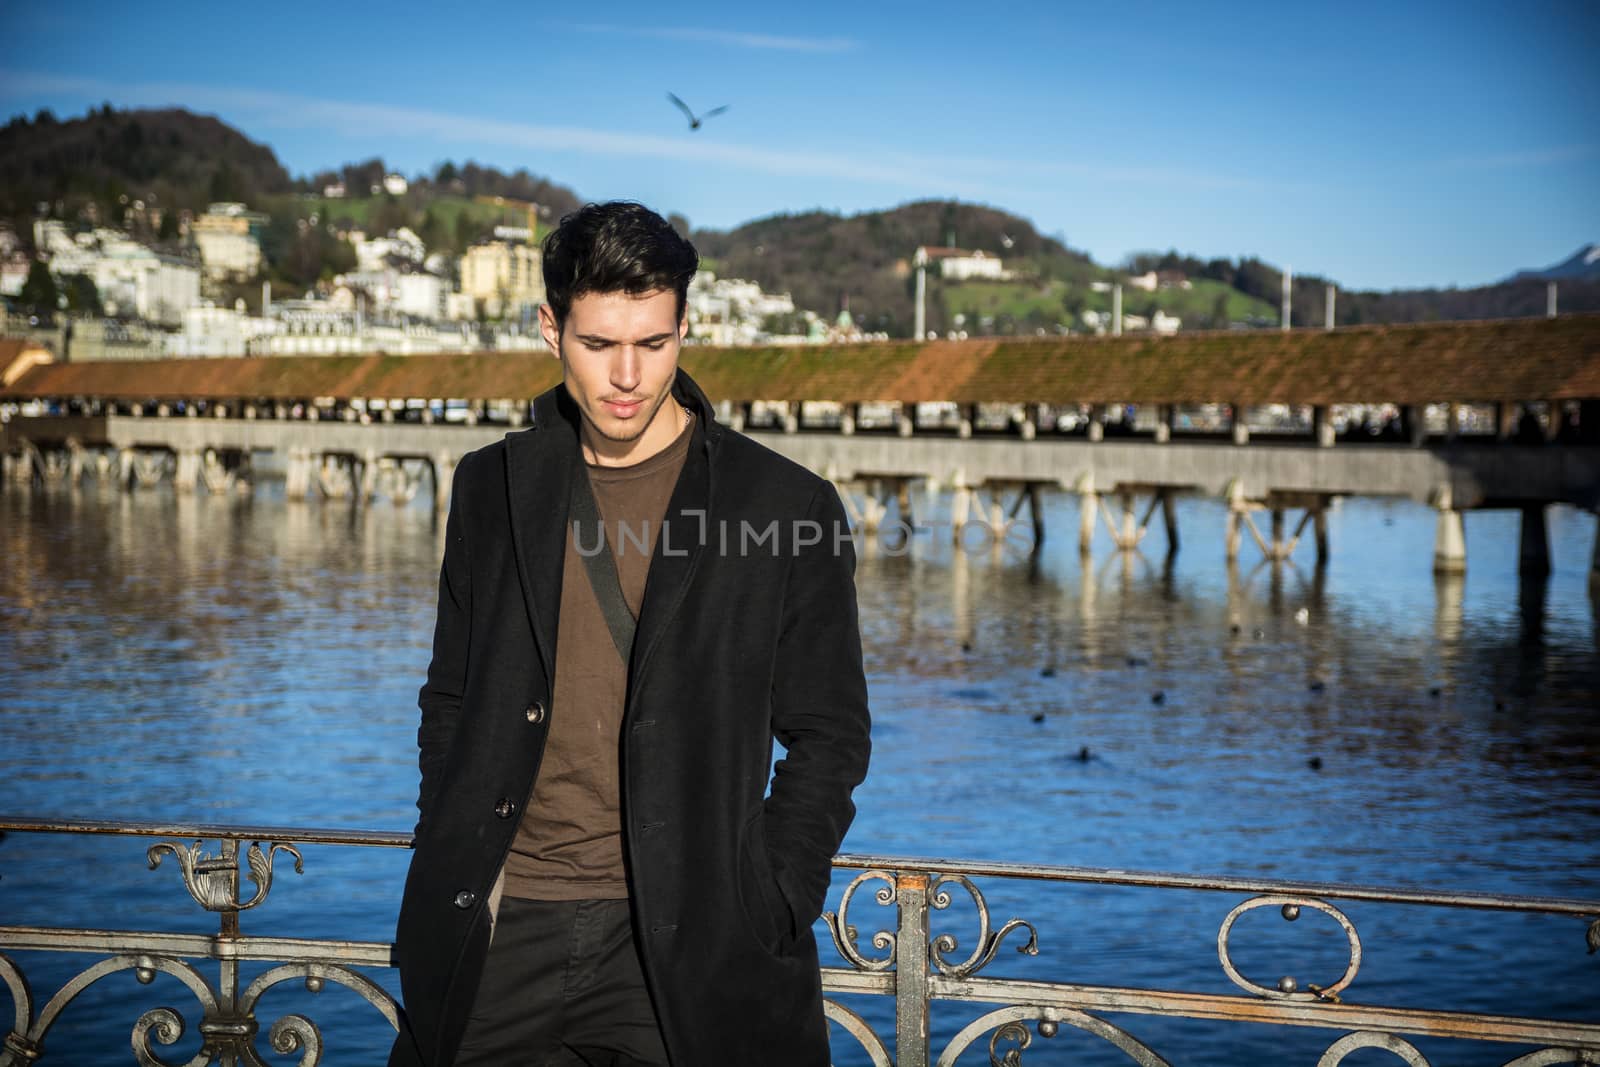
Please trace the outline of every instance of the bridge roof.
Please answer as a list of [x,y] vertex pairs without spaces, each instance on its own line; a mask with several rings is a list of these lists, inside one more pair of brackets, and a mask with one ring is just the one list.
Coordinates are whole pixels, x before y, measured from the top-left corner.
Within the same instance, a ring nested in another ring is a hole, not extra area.
[[[681,362],[714,400],[952,401],[956,402],[1321,404],[1367,402],[1406,403],[1600,399],[1600,315],[1574,315],[1555,318],[1290,331],[1200,332],[1170,337],[1145,336],[721,349],[685,348]],[[516,399],[533,397],[561,380],[559,365],[547,352],[493,352],[458,355],[277,357],[54,364],[35,367],[0,392],[0,398],[91,396],[124,399],[164,398],[297,400],[316,397]]]

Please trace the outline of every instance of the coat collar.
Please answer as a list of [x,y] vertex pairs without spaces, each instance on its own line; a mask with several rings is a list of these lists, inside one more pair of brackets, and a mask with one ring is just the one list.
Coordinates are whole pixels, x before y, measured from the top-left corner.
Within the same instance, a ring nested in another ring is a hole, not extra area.
[[[562,383],[534,399],[532,429],[506,436],[508,493],[512,546],[524,598],[547,679],[554,678],[555,652],[568,523],[568,503],[572,476],[581,460],[579,430],[582,414]],[[665,525],[652,558],[630,666],[630,684],[639,677],[659,639],[676,612],[703,553],[714,494],[714,462],[725,430],[715,419],[713,407],[697,383],[679,367],[672,388],[673,396],[696,416],[690,448],[664,517]]]

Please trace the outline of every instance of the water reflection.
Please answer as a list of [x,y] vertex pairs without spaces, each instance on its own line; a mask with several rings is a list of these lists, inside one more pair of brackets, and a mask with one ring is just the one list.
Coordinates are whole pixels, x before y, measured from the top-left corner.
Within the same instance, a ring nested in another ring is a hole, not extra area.
[[[1598,615],[1587,589],[1593,518],[1557,508],[1549,527],[1556,568],[1546,579],[1518,580],[1516,518],[1471,515],[1473,555],[1466,575],[1432,576],[1433,512],[1397,502],[1348,502],[1330,514],[1335,552],[1325,568],[1309,565],[1310,545],[1289,563],[1224,562],[1225,507],[1202,499],[1179,502],[1184,549],[1175,556],[1076,550],[1076,498],[1044,499],[1049,539],[1036,555],[999,546],[972,551],[920,536],[910,554],[863,543],[857,581],[875,721],[874,770],[861,791],[847,850],[1251,874],[1583,896],[1600,895],[1593,843],[1600,835]],[[425,509],[286,502],[271,492],[216,498],[85,490],[0,493],[0,759],[6,807],[31,814],[408,828],[414,821],[416,690],[426,663],[443,529]],[[1212,911],[1106,893],[1077,911],[1022,887],[991,901],[1042,923],[1043,956],[1009,963],[1025,976],[1210,989],[1216,978]],[[1580,949],[1551,972],[1548,945],[1491,930],[1416,947],[1403,915],[1362,933],[1400,943],[1363,970],[1364,997],[1399,991],[1413,1003],[1466,1007],[1457,974],[1488,968],[1470,994],[1491,1010],[1586,1015],[1594,963]],[[391,933],[399,876],[364,874],[358,857],[332,889],[284,893],[284,921],[379,939]],[[65,848],[45,856],[32,845],[27,870],[4,867],[0,907],[10,921],[88,922],[97,904],[61,905],[94,850]],[[170,914],[174,901],[132,867],[114,875],[130,923]],[[1433,955],[1467,939],[1489,955],[1443,971]],[[1250,1062],[1236,1047],[1198,1044],[1188,1063]],[[1526,964],[1548,976],[1520,995],[1498,976]],[[1177,924],[1165,951],[1150,950],[1152,922]],[[943,495],[917,501],[924,517],[949,508]]]

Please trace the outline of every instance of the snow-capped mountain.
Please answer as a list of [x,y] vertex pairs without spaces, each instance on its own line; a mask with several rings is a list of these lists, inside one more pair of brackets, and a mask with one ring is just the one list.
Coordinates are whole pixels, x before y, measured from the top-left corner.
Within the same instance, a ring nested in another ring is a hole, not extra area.
[[1540,270],[1524,270],[1513,275],[1509,281],[1530,280],[1583,280],[1587,281],[1600,280],[1600,243],[1590,243],[1562,263]]

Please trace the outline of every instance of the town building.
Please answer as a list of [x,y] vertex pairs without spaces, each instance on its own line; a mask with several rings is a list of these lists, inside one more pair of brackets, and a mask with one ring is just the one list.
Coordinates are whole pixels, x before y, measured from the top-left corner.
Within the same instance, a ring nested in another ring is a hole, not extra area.
[[460,291],[470,296],[490,318],[515,317],[544,303],[546,294],[542,270],[542,253],[537,245],[526,242],[495,240],[473,245],[462,258]]
[[952,247],[924,246],[918,249],[918,262],[938,263],[941,276],[946,280],[959,281],[976,279],[981,280],[1007,280],[1013,275],[1004,269],[1002,260],[997,256],[978,250],[966,250]]
[[190,227],[190,235],[199,250],[207,279],[215,281],[249,280],[259,273],[263,262],[258,234],[268,220],[266,215],[249,211],[243,203],[212,203],[207,212],[194,219]]

